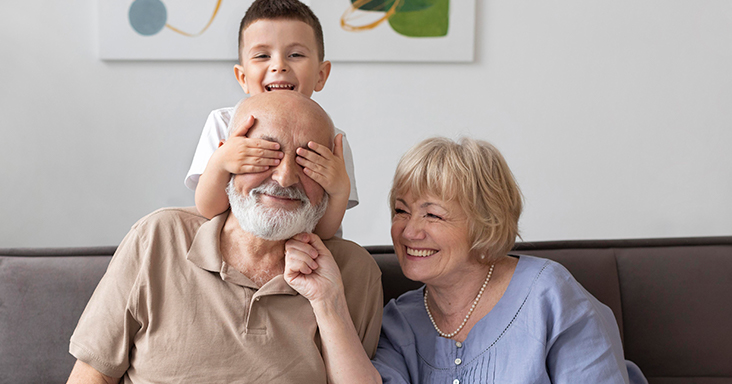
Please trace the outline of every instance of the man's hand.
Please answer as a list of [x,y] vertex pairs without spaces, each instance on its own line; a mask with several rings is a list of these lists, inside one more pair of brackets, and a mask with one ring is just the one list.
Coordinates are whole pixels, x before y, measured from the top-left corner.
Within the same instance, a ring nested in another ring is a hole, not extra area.
[[295,290],[311,302],[320,302],[332,300],[343,293],[343,286],[339,269],[332,255],[317,235],[310,233],[300,233],[285,243],[285,266],[284,277],[286,282]]
[[254,173],[266,171],[271,166],[277,166],[284,155],[280,150],[280,144],[262,139],[254,139],[246,137],[248,131],[254,125],[255,117],[250,115],[244,123],[237,127],[233,127],[234,130],[226,141],[220,143],[212,158],[215,158],[219,168],[231,174]]
[[346,170],[343,152],[343,134],[338,134],[334,140],[334,151],[332,152],[325,146],[311,141],[307,144],[310,150],[303,148],[298,148],[297,151],[298,156],[296,160],[304,169],[304,173],[321,185],[331,198],[342,199],[347,200],[350,193],[350,180]]

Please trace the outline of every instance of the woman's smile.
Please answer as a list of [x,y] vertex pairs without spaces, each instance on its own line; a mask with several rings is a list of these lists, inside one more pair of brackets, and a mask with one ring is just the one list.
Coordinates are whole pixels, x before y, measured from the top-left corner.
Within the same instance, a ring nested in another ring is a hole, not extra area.
[[417,257],[426,257],[431,256],[439,251],[432,249],[419,249],[411,248],[407,246],[406,251],[407,255]]

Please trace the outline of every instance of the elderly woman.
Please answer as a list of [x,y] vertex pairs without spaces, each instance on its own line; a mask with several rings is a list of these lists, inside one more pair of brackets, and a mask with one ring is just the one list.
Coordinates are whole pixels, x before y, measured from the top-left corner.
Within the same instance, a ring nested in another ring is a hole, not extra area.
[[433,138],[422,142],[405,154],[398,165],[390,195],[393,244],[403,272],[408,278],[425,283],[423,288],[406,293],[386,306],[379,346],[373,363],[386,383],[646,383],[639,369],[624,359],[618,328],[611,310],[588,293],[560,264],[542,258],[508,255],[518,234],[518,222],[522,209],[522,195],[502,155],[490,143],[464,138],[458,143],[442,138]]

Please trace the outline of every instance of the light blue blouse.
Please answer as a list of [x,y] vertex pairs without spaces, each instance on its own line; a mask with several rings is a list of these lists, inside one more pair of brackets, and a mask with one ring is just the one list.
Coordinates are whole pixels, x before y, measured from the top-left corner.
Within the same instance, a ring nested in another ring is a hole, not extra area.
[[381,337],[373,363],[380,373],[385,383],[561,383],[647,383],[637,366],[624,360],[622,346],[617,325],[611,310],[586,291],[563,266],[553,261],[529,256],[521,256],[506,292],[494,308],[473,327],[463,343],[440,337],[431,323],[423,304],[423,288],[408,292],[387,304],[384,313]]

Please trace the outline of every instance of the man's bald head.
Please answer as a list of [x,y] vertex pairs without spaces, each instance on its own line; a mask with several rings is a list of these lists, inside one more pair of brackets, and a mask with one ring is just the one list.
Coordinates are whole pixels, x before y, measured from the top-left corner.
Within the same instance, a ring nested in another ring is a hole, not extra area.
[[[334,125],[323,109],[312,100],[296,92],[279,91],[259,94],[246,99],[238,105],[230,123],[231,135],[246,135],[249,139],[263,140],[278,143],[282,156],[278,164],[267,167],[266,171],[233,175],[227,190],[232,213],[244,231],[266,240],[284,240],[302,232],[311,232],[327,208],[328,196],[322,186],[307,175],[302,165],[298,164],[298,150],[309,147],[311,142],[333,149]],[[255,117],[254,124],[247,132],[244,128],[250,115]]]
[[[297,92],[286,92],[265,92],[247,98],[239,102],[236,107],[229,126],[230,134],[237,131],[246,121],[249,115],[255,116],[254,127],[249,130],[246,136],[251,137],[251,133],[256,130],[258,125],[268,125],[282,128],[308,136],[312,134],[312,140],[326,146],[332,150],[335,131],[333,122],[320,105],[311,99]],[[322,135],[327,135],[327,143],[316,139]]]

